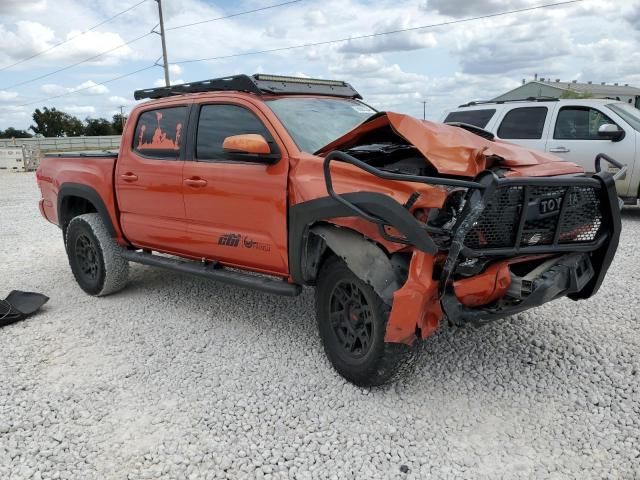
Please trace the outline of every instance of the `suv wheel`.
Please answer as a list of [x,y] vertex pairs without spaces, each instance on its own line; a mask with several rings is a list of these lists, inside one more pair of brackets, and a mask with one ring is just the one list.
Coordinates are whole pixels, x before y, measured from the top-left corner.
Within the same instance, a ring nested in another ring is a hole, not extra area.
[[78,285],[87,293],[96,296],[103,296],[121,290],[126,284],[128,278],[129,266],[128,261],[121,256],[121,248],[110,235],[99,214],[95,213],[90,213],[74,217],[69,224],[66,230],[66,248],[70,266]]
[[360,386],[373,386],[383,384],[409,371],[409,367],[416,357],[417,349],[403,344],[385,343],[384,339],[389,312],[389,308],[370,286],[357,277],[339,258],[331,257],[322,267],[316,287],[316,312],[319,331],[327,356],[338,373],[351,382]]

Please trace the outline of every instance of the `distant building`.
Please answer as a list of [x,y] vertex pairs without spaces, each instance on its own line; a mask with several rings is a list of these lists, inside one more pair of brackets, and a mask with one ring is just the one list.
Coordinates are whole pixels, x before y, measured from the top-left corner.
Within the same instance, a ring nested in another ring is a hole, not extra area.
[[543,78],[524,83],[520,86],[493,99],[494,101],[519,100],[535,97],[566,98],[571,98],[574,96],[585,96],[589,98],[609,98],[633,104],[636,108],[640,108],[640,88],[633,87],[626,84],[625,85],[601,83],[599,84],[590,82],[584,83],[580,83],[576,81],[568,82],[562,82],[558,79],[553,81]]

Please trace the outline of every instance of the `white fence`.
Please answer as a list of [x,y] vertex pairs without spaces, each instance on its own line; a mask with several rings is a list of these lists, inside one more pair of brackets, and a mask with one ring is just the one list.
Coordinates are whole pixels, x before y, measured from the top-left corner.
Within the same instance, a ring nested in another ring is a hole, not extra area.
[[115,136],[91,136],[69,137],[53,137],[5,139],[0,139],[0,147],[19,147],[24,146],[31,149],[37,149],[44,153],[85,150],[113,150],[119,148],[121,136],[113,135]]

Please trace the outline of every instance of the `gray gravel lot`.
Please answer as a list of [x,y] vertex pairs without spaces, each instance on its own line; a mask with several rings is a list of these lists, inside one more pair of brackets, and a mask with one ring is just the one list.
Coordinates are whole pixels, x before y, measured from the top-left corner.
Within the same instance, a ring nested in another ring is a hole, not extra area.
[[598,296],[582,303],[564,299],[478,330],[445,328],[427,341],[417,374],[393,386],[365,391],[345,382],[331,368],[324,355],[314,323],[312,290],[294,299],[276,297],[132,264],[130,285],[123,292],[104,298],[89,298],[75,284],[64,252],[60,231],[39,216],[34,174],[0,173],[0,298],[13,289],[39,291],[52,297],[42,312],[26,321],[0,329],[0,479],[281,478],[640,478],[640,208],[629,208],[623,214],[623,232],[619,254]]

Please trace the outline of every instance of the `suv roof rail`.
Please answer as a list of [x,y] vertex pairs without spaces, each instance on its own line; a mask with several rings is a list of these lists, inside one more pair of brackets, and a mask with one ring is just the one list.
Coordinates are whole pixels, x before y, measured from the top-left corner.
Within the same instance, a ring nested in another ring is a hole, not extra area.
[[361,95],[349,84],[343,81],[261,74],[255,74],[251,76],[243,74],[175,85],[134,91],[134,99],[139,100],[148,98],[155,99],[185,94],[218,91],[240,91],[252,93],[257,95],[268,94],[286,95],[291,94],[302,94],[323,95],[362,99]]
[[560,98],[552,97],[538,96],[540,97],[529,97],[525,99],[507,100],[500,100],[478,101],[472,101],[465,104],[459,105],[458,109],[459,108],[479,105],[490,104],[500,104],[520,102],[542,102],[559,101]]

